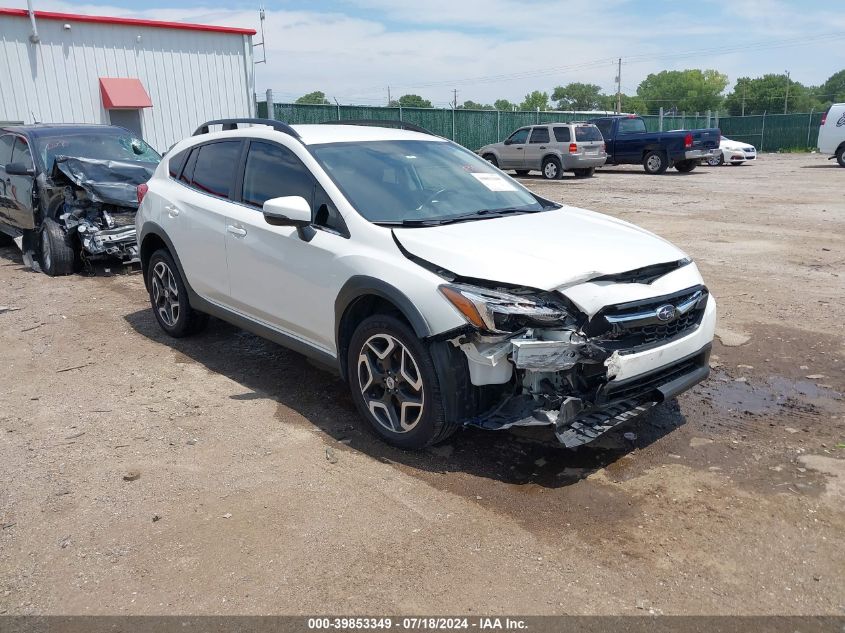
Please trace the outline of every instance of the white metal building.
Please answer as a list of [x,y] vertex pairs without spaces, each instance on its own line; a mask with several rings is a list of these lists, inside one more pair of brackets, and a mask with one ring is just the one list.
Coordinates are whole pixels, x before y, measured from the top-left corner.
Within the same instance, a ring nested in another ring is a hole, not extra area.
[[132,129],[161,152],[194,131],[203,122],[211,119],[254,116],[254,76],[252,37],[256,32],[250,29],[58,13],[0,8],[0,122],[109,123]]

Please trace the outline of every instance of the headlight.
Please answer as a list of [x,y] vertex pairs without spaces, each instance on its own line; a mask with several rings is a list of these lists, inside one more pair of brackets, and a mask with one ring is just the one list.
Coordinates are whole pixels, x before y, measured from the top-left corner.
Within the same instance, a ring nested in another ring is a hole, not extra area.
[[569,315],[564,308],[544,300],[536,295],[520,295],[461,284],[449,284],[438,287],[441,293],[464,317],[470,323],[479,329],[497,333],[511,332],[527,326],[541,327],[555,325]]

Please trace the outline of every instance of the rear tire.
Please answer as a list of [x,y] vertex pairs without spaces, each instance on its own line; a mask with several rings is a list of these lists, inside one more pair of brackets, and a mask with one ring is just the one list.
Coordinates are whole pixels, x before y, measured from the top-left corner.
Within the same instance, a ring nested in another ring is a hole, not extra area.
[[683,173],[689,173],[693,171],[697,166],[697,160],[685,160],[676,163],[675,168],[678,172]]
[[581,169],[575,169],[574,172],[575,176],[579,178],[588,178],[593,176],[595,172],[595,168],[583,168]]
[[668,161],[663,152],[653,150],[646,153],[643,159],[643,167],[647,174],[654,175],[659,175],[665,173],[669,166]]
[[161,328],[169,335],[175,338],[181,338],[195,334],[203,330],[208,322],[208,316],[195,310],[190,306],[187,290],[178,268],[169,252],[160,248],[151,256],[146,272],[150,301],[155,317]]
[[491,164],[496,167],[498,167],[498,162],[496,157],[492,154],[484,154],[483,159],[487,161]]
[[542,168],[542,172],[545,179],[552,180],[560,179],[562,177],[563,173],[562,167],[560,161],[555,157],[548,157],[543,161]]
[[837,150],[836,157],[837,162],[840,167],[845,167],[845,144]]
[[75,251],[70,244],[70,240],[60,225],[51,218],[45,218],[42,224],[40,237],[41,255],[41,269],[50,277],[68,275],[74,273]]
[[457,425],[446,421],[438,382],[433,362],[427,346],[406,323],[391,315],[377,314],[363,320],[355,330],[350,340],[347,368],[352,397],[359,412],[367,420],[378,435],[388,443],[406,449],[416,450],[444,440],[457,429]]
[[518,170],[515,170],[516,175],[520,177],[524,177],[528,175],[530,170],[527,170],[522,169]]

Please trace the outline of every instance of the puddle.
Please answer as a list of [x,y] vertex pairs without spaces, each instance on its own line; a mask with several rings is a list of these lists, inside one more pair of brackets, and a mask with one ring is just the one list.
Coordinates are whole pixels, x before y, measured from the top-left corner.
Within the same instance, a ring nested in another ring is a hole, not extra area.
[[765,414],[779,411],[785,408],[813,410],[818,408],[836,410],[835,401],[842,399],[842,393],[806,380],[795,380],[779,376],[768,377],[761,382],[756,380],[738,381],[723,372],[717,372],[701,389],[701,394],[716,407],[725,411],[736,411],[753,414]]

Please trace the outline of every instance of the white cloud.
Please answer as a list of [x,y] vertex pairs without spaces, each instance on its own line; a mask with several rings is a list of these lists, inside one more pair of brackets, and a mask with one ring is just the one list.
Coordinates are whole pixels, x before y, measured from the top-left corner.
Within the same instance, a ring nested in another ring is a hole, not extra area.
[[[574,80],[596,83],[612,91],[616,56],[646,55],[648,59],[623,66],[623,88],[630,93],[647,74],[666,68],[711,67],[727,73],[731,79],[790,69],[795,80],[818,84],[838,69],[840,62],[810,46],[757,51],[718,52],[678,60],[677,52],[800,36],[845,29],[845,18],[780,0],[750,0],[746,2],[701,2],[692,10],[670,10],[644,15],[631,0],[549,2],[545,0],[431,0],[408,3],[391,0],[347,0],[349,14],[308,10],[268,10],[266,24],[268,64],[255,67],[258,93],[273,87],[277,101],[290,100],[313,90],[321,90],[345,103],[385,103],[389,84],[394,95],[413,91],[443,106],[451,99],[453,87],[459,90],[459,100],[490,102],[501,97],[516,101],[533,89],[547,90]],[[81,5],[59,0],[38,1],[40,9],[210,23],[258,28],[257,12],[212,7],[180,8],[128,9],[93,3]]]

